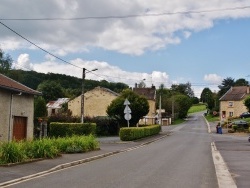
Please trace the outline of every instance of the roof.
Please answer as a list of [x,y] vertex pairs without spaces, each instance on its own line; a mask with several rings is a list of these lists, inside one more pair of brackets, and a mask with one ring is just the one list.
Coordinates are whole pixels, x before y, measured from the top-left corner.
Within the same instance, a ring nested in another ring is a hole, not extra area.
[[55,101],[49,101],[46,106],[49,108],[61,108],[62,106],[62,104],[66,103],[71,99],[67,98],[59,98]]
[[219,100],[224,101],[239,101],[243,99],[248,93],[249,95],[249,87],[247,86],[239,86],[235,87],[231,87]]
[[156,92],[156,91],[155,87],[151,87],[153,88],[133,88],[133,90],[136,94],[141,95],[145,97],[146,97],[147,100],[155,100]]
[[24,93],[34,95],[41,95],[42,93],[38,91],[32,89],[12,79],[8,77],[3,75],[4,74],[0,74],[0,88],[11,91]]

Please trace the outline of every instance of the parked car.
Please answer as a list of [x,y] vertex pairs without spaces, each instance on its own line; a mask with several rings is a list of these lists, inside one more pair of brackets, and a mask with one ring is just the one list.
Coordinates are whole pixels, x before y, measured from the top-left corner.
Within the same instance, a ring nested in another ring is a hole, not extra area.
[[237,125],[237,127],[243,129],[247,129],[249,127],[247,122],[243,120],[239,120],[232,122],[232,125]]
[[246,118],[250,117],[250,112],[245,112],[241,114],[240,117],[241,118]]

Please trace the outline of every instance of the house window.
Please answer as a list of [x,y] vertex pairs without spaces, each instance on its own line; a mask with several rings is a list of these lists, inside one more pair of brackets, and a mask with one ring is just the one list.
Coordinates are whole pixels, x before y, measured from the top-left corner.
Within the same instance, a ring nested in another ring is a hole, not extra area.
[[229,117],[233,117],[233,112],[229,112]]
[[233,107],[233,102],[231,101],[228,103],[229,107]]

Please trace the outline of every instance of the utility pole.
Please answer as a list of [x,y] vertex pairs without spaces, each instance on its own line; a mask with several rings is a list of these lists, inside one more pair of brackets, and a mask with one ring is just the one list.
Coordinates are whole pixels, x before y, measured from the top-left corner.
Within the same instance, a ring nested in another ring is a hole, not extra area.
[[84,87],[85,77],[85,73],[86,69],[84,68],[83,67],[82,78],[82,87],[81,102],[81,123],[84,123]]

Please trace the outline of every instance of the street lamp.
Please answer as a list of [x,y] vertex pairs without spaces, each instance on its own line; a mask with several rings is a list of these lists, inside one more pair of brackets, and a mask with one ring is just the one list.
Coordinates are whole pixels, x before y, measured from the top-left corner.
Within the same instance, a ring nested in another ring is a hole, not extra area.
[[91,72],[98,70],[99,69],[94,69],[90,71],[86,72],[86,70],[87,69],[83,68],[82,77],[82,87],[81,102],[81,123],[84,123],[84,92],[85,78],[86,73]]

